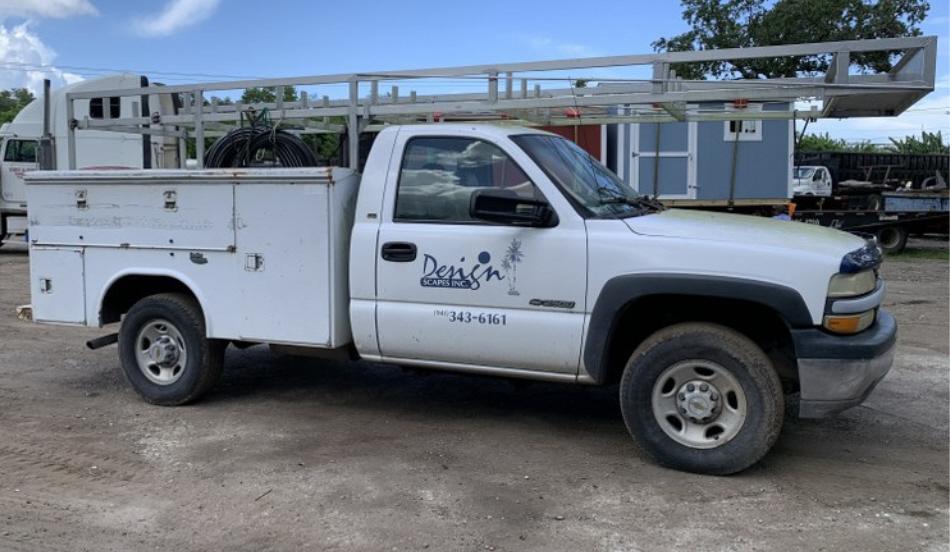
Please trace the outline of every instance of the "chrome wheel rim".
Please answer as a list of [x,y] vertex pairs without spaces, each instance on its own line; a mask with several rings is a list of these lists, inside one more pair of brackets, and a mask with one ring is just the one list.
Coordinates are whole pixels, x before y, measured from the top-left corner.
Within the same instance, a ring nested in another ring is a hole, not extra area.
[[138,366],[143,375],[151,382],[160,385],[171,385],[180,379],[184,372],[187,361],[187,351],[183,337],[177,328],[171,323],[163,319],[156,319],[144,325],[137,334],[135,345],[135,353]]
[[737,379],[720,364],[706,360],[693,359],[679,362],[664,370],[654,384],[651,403],[654,416],[661,429],[674,441],[690,448],[707,449],[719,447],[733,439],[742,428],[747,414],[747,403],[745,394]]

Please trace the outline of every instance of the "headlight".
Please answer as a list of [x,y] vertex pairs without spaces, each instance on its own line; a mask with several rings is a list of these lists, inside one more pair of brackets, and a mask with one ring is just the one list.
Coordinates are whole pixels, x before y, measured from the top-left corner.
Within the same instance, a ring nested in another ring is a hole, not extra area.
[[863,295],[874,290],[876,285],[876,273],[872,270],[866,270],[851,274],[836,274],[831,278],[828,292],[828,296],[832,298],[849,297]]
[[855,334],[862,331],[867,328],[874,322],[876,311],[872,310],[861,313],[845,315],[825,315],[823,322],[824,328],[832,332],[840,334]]

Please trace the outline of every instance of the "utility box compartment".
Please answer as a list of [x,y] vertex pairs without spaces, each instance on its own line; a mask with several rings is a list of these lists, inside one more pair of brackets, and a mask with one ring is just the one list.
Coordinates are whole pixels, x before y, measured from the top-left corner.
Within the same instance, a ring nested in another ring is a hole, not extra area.
[[[352,339],[347,315],[348,293],[347,262],[358,175],[350,169],[329,168],[271,169],[143,170],[35,172],[27,176],[29,201],[29,235],[34,271],[33,301],[37,319],[99,326],[103,299],[117,281],[134,276],[171,279],[189,289],[203,308],[208,335],[213,338],[330,348],[345,346]],[[56,297],[55,312],[46,307],[47,296],[37,278],[50,276]]]
[[172,245],[199,248],[226,249],[234,246],[232,185],[239,179],[234,172],[230,175],[205,171],[72,171],[31,173],[27,178],[31,238],[39,242],[56,244],[121,245],[125,247],[160,247]]
[[30,282],[33,312],[33,319],[38,322],[69,324],[83,324],[85,320],[84,275],[84,251],[80,248],[34,247],[30,253]]
[[347,267],[349,247],[349,229],[352,225],[355,185],[354,180],[338,182],[331,179],[320,182],[303,182],[295,184],[276,184],[250,183],[234,187],[238,251],[236,271],[243,303],[239,312],[241,338],[254,341],[306,343],[332,347],[349,340]]

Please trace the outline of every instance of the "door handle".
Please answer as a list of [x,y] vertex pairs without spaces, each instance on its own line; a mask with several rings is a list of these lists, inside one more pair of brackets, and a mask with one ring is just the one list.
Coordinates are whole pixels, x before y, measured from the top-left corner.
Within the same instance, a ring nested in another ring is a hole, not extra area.
[[382,246],[381,255],[384,260],[395,262],[411,262],[415,260],[417,255],[417,249],[415,244],[407,242],[387,242]]

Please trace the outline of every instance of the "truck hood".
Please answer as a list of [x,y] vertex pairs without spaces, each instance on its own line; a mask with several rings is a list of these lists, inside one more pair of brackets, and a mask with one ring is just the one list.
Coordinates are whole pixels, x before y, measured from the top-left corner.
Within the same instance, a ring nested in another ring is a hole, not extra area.
[[711,242],[721,242],[737,245],[744,244],[788,249],[793,248],[817,254],[825,253],[839,257],[866,244],[863,239],[845,232],[810,224],[754,216],[719,213],[695,210],[671,209],[655,214],[625,219],[627,226],[637,234]]

